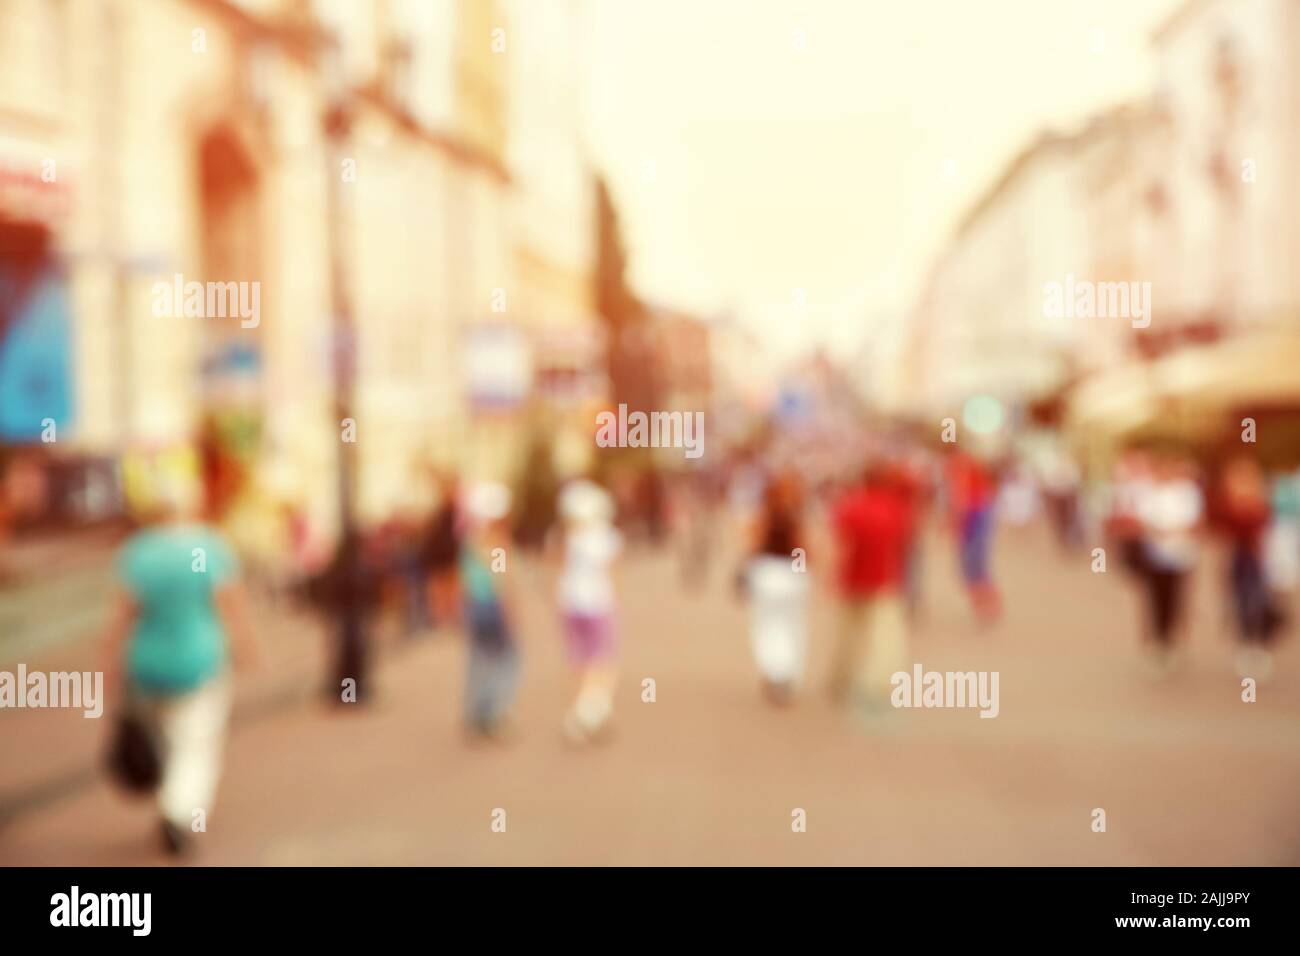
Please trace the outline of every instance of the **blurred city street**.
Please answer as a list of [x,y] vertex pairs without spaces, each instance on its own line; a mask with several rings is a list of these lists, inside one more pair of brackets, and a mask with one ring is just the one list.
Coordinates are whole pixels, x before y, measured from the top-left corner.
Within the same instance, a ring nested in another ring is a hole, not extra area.
[[[526,665],[514,736],[505,743],[467,744],[457,718],[462,678],[462,641],[447,636],[385,645],[375,706],[353,712],[328,711],[303,695],[322,665],[318,635],[304,621],[263,619],[264,666],[241,686],[220,797],[194,859],[204,864],[898,864],[1294,865],[1300,861],[1300,826],[1293,799],[1300,786],[1300,663],[1291,640],[1255,704],[1242,703],[1216,589],[1200,587],[1184,670],[1157,684],[1140,670],[1133,633],[1138,599],[1119,573],[1091,574],[1085,551],[1067,560],[1035,526],[1005,535],[996,558],[1013,599],[1001,624],[980,627],[964,607],[946,536],[926,541],[930,580],[912,656],[928,668],[1000,670],[1001,714],[981,720],[973,710],[901,710],[882,728],[862,729],[826,701],[821,686],[828,654],[830,597],[820,586],[814,599],[810,683],[786,711],[764,704],[748,656],[742,605],[730,595],[729,565],[719,560],[699,594],[681,591],[677,568],[666,552],[631,554],[620,572],[627,634],[613,740],[599,749],[571,750],[559,730],[570,685],[546,585],[531,565],[521,641]],[[42,749],[32,751],[23,732],[0,734],[0,814],[51,780],[63,780],[67,793],[14,813],[0,829],[0,860],[10,864],[158,864],[168,859],[156,847],[156,819],[149,805],[125,801],[91,773],[109,723],[50,710],[10,713],[7,723],[45,724]],[[90,667],[90,645],[47,653],[32,666]],[[1089,828],[1096,806],[1108,813],[1105,834]],[[793,809],[807,812],[807,832],[791,832]],[[641,702],[641,681],[656,680],[656,702]],[[495,807],[507,811],[505,834],[490,829]]]
[[1300,281],[1300,0],[914,0],[654,0],[0,0],[0,864],[1300,865]]

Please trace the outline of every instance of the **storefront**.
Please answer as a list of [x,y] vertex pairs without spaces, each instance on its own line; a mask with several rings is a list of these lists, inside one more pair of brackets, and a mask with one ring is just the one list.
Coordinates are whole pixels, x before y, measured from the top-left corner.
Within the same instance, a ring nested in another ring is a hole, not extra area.
[[1239,335],[1209,344],[1185,347],[1154,360],[1125,365],[1089,379],[1074,390],[1069,401],[1066,425],[1090,465],[1104,466],[1121,446],[1137,442],[1173,442],[1191,449],[1207,450],[1228,442],[1252,444],[1266,463],[1294,467],[1300,448],[1295,442],[1300,424],[1300,332],[1281,329]]
[[63,273],[53,253],[48,231],[38,223],[13,221],[0,216],[0,444],[52,443],[71,427],[74,408],[70,305]]
[[35,152],[0,148],[0,523],[7,529],[37,528],[98,517],[115,509],[114,481],[111,467],[66,452],[76,424],[74,317],[67,271],[56,248],[56,227],[67,207],[66,187],[57,178],[57,169],[44,165]]

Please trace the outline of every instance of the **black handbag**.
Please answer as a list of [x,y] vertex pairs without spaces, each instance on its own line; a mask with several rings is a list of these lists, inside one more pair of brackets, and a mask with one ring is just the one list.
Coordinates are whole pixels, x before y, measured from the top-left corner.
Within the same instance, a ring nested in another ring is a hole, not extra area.
[[152,733],[145,723],[137,715],[125,714],[117,719],[109,749],[107,763],[110,776],[120,787],[131,793],[147,793],[157,788],[161,778],[161,757]]

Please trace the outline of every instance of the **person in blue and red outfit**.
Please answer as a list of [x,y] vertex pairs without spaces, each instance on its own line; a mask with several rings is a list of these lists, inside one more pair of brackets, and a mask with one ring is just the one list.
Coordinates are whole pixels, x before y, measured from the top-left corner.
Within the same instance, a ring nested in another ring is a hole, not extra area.
[[997,480],[991,467],[973,455],[950,444],[945,469],[951,527],[956,537],[961,571],[972,607],[980,618],[987,621],[996,619],[1001,614],[1001,595],[992,578],[990,554],[995,524],[995,506],[997,495]]
[[1230,546],[1227,584],[1232,602],[1240,642],[1236,662],[1239,676],[1266,680],[1272,673],[1271,643],[1284,621],[1266,577],[1263,542],[1272,517],[1269,490],[1262,468],[1255,460],[1242,456],[1228,462],[1223,470],[1215,511],[1216,524]]

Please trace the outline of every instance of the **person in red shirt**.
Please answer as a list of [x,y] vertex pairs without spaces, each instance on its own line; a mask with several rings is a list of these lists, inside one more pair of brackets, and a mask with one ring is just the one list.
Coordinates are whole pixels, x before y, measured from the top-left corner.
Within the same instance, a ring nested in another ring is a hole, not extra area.
[[888,707],[891,675],[903,666],[907,639],[907,618],[904,591],[907,555],[913,527],[911,500],[896,471],[886,463],[875,463],[867,468],[861,480],[836,503],[832,515],[833,530],[839,549],[837,581],[840,600],[839,631],[832,672],[831,691],[834,698],[871,713]]

